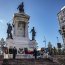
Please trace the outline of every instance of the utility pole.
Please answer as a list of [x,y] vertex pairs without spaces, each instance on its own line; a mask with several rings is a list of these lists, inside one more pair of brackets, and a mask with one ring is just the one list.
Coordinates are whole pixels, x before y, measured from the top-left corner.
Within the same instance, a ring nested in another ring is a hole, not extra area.
[[46,47],[46,39],[44,35],[44,41],[43,41],[45,44],[45,49]]
[[59,38],[57,36],[57,43],[59,43]]

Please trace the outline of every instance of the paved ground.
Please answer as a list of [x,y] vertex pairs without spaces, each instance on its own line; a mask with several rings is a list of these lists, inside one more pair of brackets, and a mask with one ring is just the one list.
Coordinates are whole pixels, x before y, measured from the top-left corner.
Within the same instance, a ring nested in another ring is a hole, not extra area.
[[37,60],[33,59],[14,59],[16,60],[12,59],[7,59],[9,60],[4,59],[3,62],[3,64],[1,65],[59,65],[59,64],[48,59],[35,59]]
[[65,55],[55,55],[53,58],[53,62],[52,59],[43,59],[39,58],[41,59],[35,59],[37,60],[33,59],[3,59],[1,55],[0,60],[0,65],[65,65]]

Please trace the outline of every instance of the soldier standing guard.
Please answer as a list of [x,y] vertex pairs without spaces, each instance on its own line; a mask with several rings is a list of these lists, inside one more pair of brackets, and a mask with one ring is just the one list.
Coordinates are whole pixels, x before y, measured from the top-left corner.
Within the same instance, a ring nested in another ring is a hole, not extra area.
[[13,49],[13,59],[15,59],[16,58],[17,50],[15,46]]
[[33,54],[36,60],[37,58],[37,49],[35,48],[33,52]]
[[34,27],[31,29],[32,35],[32,40],[35,40],[36,33]]

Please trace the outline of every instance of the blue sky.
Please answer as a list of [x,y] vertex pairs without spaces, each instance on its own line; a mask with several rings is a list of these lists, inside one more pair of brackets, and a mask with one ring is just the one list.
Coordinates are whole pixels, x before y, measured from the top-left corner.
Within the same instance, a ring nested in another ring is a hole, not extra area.
[[[37,34],[36,35],[36,39],[38,43],[39,48],[42,47],[44,47],[45,45],[44,41],[43,43],[44,39],[44,35],[46,39],[46,45],[47,45],[49,41],[51,42],[53,46],[56,46],[57,44],[57,37],[59,37],[59,42],[63,43],[62,42],[62,39],[58,31],[59,29],[59,25],[57,17],[57,14],[60,10],[65,4],[65,0],[4,0],[0,0],[0,40],[3,36],[3,38],[6,38],[7,34],[6,35],[7,26],[7,22],[10,22],[11,24],[13,17],[14,13],[18,12],[17,11],[17,6],[23,1],[25,6],[25,11],[30,17],[29,23],[30,21],[29,26],[29,31],[30,33],[30,31],[32,28],[34,26],[36,30]],[[31,39],[31,34],[29,33],[30,36]]]

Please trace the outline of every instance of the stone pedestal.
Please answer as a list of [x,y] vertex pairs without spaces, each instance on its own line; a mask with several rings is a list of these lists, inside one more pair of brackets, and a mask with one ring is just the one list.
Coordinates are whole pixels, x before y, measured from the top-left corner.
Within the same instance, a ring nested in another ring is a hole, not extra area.
[[12,39],[7,39],[6,44],[7,42],[7,46],[8,48],[12,48],[16,47],[18,51],[20,47],[20,49],[28,48],[30,50],[34,50],[32,49],[37,48],[37,42],[34,40],[30,40],[27,38],[19,37],[15,37]]
[[35,41],[37,40],[30,40],[30,41],[29,45],[30,49],[34,49],[37,48],[37,44],[39,44]]
[[28,21],[30,17],[26,14],[24,13],[15,13],[13,19],[13,26],[14,24],[13,31],[13,39],[7,39],[6,41],[8,49],[10,47],[16,47],[17,49],[22,48],[29,48],[29,43],[30,39],[29,41],[28,30]]
[[6,42],[8,48],[13,48],[14,47],[14,43],[13,39],[7,39]]

